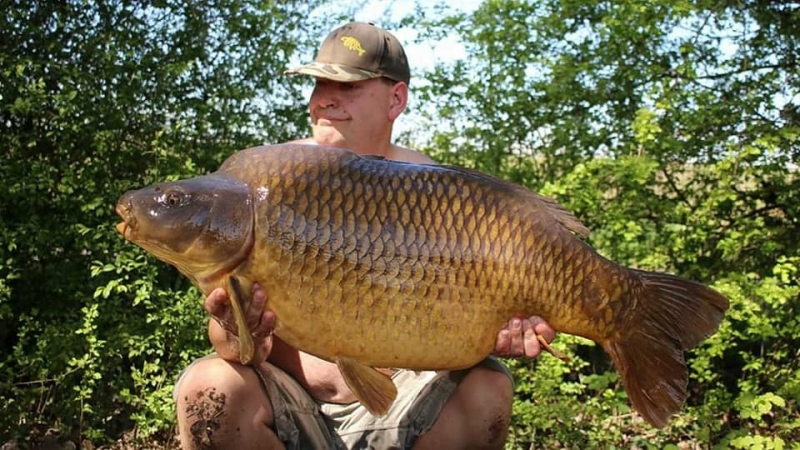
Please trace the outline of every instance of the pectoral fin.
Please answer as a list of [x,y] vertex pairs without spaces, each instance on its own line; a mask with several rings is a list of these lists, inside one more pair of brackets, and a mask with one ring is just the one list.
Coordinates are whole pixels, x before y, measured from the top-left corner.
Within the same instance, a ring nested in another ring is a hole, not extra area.
[[397,390],[391,378],[387,375],[371,367],[362,364],[350,358],[338,358],[336,363],[346,383],[358,400],[374,416],[384,416],[397,396]]
[[246,323],[243,306],[250,303],[246,301],[247,297],[244,293],[242,286],[239,280],[235,277],[231,276],[228,280],[229,287],[228,292],[234,316],[235,321],[237,325],[240,350],[240,361],[244,366],[252,360],[254,353],[254,345],[250,331]]

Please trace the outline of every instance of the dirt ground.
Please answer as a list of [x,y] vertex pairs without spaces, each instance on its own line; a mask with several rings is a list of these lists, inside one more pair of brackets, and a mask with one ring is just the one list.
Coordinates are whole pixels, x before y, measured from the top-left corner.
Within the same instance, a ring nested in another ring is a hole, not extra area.
[[120,450],[179,450],[177,435],[161,436],[144,441],[136,438],[132,432],[125,435],[116,442],[110,445],[102,445],[98,446],[88,440],[83,440],[79,446],[75,441],[65,437],[57,430],[49,429],[42,433],[33,433],[26,442],[16,441],[7,441],[0,446],[0,450]]

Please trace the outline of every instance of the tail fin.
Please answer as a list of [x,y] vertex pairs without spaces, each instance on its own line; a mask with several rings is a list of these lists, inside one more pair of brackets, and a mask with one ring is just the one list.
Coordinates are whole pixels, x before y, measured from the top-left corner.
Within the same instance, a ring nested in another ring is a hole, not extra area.
[[631,316],[630,327],[620,340],[603,342],[603,347],[611,357],[620,375],[633,407],[651,424],[660,428],[667,424],[671,416],[679,411],[687,397],[688,371],[684,358],[684,351],[692,348],[716,331],[728,307],[728,299],[707,286],[671,275],[633,270],[632,275],[640,279],[643,288],[632,291],[639,294],[634,304],[638,310]]

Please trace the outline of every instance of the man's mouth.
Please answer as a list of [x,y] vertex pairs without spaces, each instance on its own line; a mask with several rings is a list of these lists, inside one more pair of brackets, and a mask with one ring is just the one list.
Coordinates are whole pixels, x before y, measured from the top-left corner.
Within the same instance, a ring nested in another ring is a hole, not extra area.
[[317,124],[321,121],[334,122],[338,122],[343,121],[347,119],[344,115],[338,114],[333,113],[325,111],[318,111],[315,113]]

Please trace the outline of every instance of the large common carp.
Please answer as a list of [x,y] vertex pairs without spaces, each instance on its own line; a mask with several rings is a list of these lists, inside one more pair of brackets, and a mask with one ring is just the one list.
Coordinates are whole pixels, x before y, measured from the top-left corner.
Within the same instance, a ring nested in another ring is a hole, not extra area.
[[240,333],[243,363],[252,356],[252,341],[242,318],[242,305],[248,303],[252,282],[262,285],[277,319],[275,334],[293,347],[336,363],[353,394],[374,414],[384,414],[397,393],[390,378],[374,368],[457,369],[475,365],[493,351],[497,334],[512,317],[542,316],[556,331],[585,337],[599,343],[614,361],[633,406],[654,426],[664,426],[687,398],[687,370],[683,353],[717,330],[728,306],[726,298],[706,286],[671,275],[625,268],[599,255],[580,238],[589,232],[576,218],[553,201],[509,182],[464,168],[394,162],[338,149],[299,145],[275,145],[244,150],[232,155],[215,173],[129,192],[121,197],[116,209],[124,221],[117,226],[123,236],[181,271],[205,293],[223,286],[230,294]]

